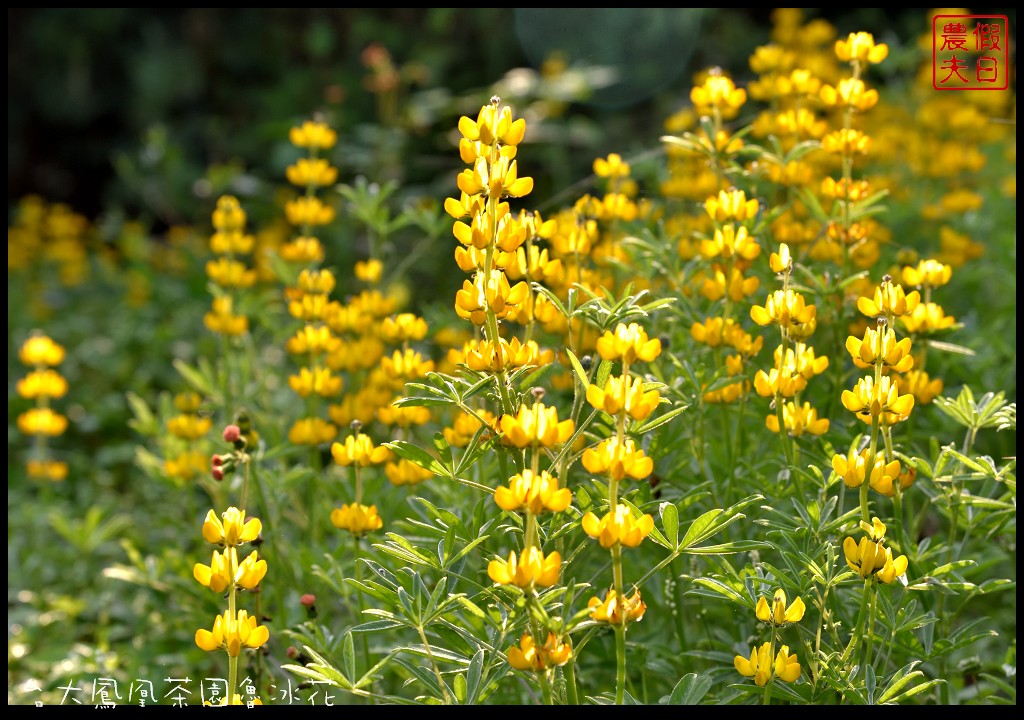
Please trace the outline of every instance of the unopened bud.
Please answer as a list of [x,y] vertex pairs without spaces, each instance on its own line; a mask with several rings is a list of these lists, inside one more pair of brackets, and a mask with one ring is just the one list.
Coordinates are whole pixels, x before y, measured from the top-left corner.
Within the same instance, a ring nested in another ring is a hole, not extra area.
[[223,438],[225,442],[234,443],[241,437],[241,432],[239,427],[233,423],[224,428],[223,433]]

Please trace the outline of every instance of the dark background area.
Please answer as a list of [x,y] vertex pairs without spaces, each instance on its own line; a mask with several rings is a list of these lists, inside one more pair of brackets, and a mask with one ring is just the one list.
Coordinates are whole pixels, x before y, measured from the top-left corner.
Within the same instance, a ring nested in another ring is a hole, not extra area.
[[[752,49],[769,41],[771,9],[614,9],[585,11],[554,9],[170,9],[15,9],[8,9],[8,208],[29,192],[63,203],[92,218],[113,207],[150,222],[154,229],[198,218],[194,180],[206,176],[210,165],[278,172],[283,169],[287,126],[320,111],[347,138],[377,118],[374,97],[362,87],[367,72],[359,56],[372,42],[387,48],[398,66],[412,62],[420,75],[412,92],[445,91],[448,104],[434,102],[438,124],[469,111],[450,101],[471,95],[477,104],[487,98],[489,86],[514,67],[537,67],[553,48],[563,48],[573,63],[613,64],[634,69],[629,80],[570,109],[601,127],[606,137],[570,159],[579,166],[561,177],[579,177],[596,153],[654,144],[666,115],[686,104],[694,72],[718,64],[743,81]],[[898,50],[927,29],[924,9],[847,8],[807,9],[807,18],[822,17],[835,24],[840,34],[865,29]],[[439,124],[406,149],[421,156],[422,177],[401,178],[406,182],[426,181],[444,167],[446,148],[436,146],[444,124]],[[341,150],[337,159],[345,182],[363,167],[347,162]],[[974,13],[1007,12],[1015,29],[1014,10],[974,9]]]

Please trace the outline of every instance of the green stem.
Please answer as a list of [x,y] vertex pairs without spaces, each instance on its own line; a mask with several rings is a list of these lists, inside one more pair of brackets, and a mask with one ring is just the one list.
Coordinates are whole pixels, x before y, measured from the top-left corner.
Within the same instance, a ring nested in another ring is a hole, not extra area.
[[763,705],[770,705],[773,686],[775,678],[774,666],[775,656],[775,647],[777,636],[777,630],[773,625],[772,634],[772,638],[770,643],[769,660],[771,664],[771,672],[768,680],[766,684],[763,699]]
[[452,705],[452,699],[444,682],[437,662],[433,654],[421,623],[417,628],[419,636],[424,647],[431,664],[435,677],[442,692],[444,704],[448,705]]
[[623,623],[614,627],[616,647],[616,680],[615,705],[624,705],[624,698],[626,675],[626,657],[625,634],[625,618],[623,615]]
[[567,703],[571,705],[579,705],[578,694],[575,671],[575,651],[572,656],[564,667],[564,671],[566,680],[566,693]]

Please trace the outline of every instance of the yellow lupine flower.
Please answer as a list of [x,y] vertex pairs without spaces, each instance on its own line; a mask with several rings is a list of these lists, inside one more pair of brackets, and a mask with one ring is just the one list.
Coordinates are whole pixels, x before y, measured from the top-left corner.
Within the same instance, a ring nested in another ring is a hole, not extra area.
[[729,338],[736,327],[735,320],[719,317],[707,317],[703,323],[695,322],[690,329],[691,335],[697,342],[713,347],[720,347],[723,343],[728,344]]
[[239,610],[234,618],[227,610],[215,619],[212,632],[200,628],[195,635],[195,641],[198,647],[206,651],[225,649],[231,657],[238,657],[243,647],[259,648],[269,640],[269,632],[266,626],[257,625],[257,617],[248,615],[246,610]]
[[792,270],[793,262],[789,247],[786,243],[781,243],[778,253],[771,253],[769,260],[770,267],[774,273],[779,273],[788,272]]
[[887,554],[881,544],[874,542],[868,537],[862,537],[859,543],[851,537],[847,537],[844,542],[843,549],[849,567],[855,571],[863,578],[869,578],[877,571],[883,568],[886,562]]
[[522,635],[519,645],[510,647],[506,653],[507,660],[512,667],[519,670],[529,670],[540,672],[552,667],[564,665],[572,656],[571,646],[557,637],[550,631],[543,646],[537,646],[532,635],[528,632]]
[[877,90],[867,88],[862,80],[855,78],[847,78],[839,81],[836,86],[824,85],[820,91],[820,99],[828,106],[843,107],[848,106],[861,111],[869,110],[877,104],[879,98]]
[[726,259],[736,257],[750,261],[760,256],[761,248],[754,237],[750,236],[745,225],[737,227],[731,223],[716,230],[712,239],[704,239],[701,243],[701,253],[706,258],[722,257]]
[[39,334],[34,334],[24,342],[19,351],[19,357],[22,363],[28,366],[55,366],[63,362],[65,355],[64,348],[45,335]]
[[816,305],[807,305],[803,295],[791,289],[773,291],[767,298],[764,306],[751,306],[750,316],[758,325],[765,326],[772,324],[778,324],[788,336],[799,339],[808,337],[814,330],[816,326]]
[[878,64],[887,58],[889,49],[886,44],[876,44],[872,34],[865,32],[849,33],[846,40],[837,40],[835,44],[835,53],[839,60],[845,62],[857,61],[863,63]]
[[325,150],[333,147],[337,139],[337,133],[324,123],[306,120],[299,127],[292,127],[289,132],[289,138],[291,143],[296,146],[313,150]]
[[374,259],[370,259],[365,261],[357,261],[354,266],[354,273],[357,279],[363,282],[371,284],[375,284],[380,281],[383,273],[383,264],[380,260]]
[[386,342],[396,344],[405,342],[422,340],[427,334],[428,328],[426,320],[411,313],[403,313],[392,317],[385,318],[381,324],[379,332],[382,339]]
[[809,380],[827,369],[829,365],[829,360],[827,356],[816,356],[813,347],[798,343],[795,349],[785,347],[781,345],[777,346],[774,355],[776,367],[785,367]]
[[793,602],[787,607],[787,598],[784,590],[780,588],[775,591],[771,607],[763,595],[759,600],[755,609],[755,614],[758,620],[777,626],[782,626],[800,621],[804,615],[806,608],[804,603],[800,597],[795,598]]
[[297,279],[296,286],[298,290],[305,294],[313,294],[328,295],[333,291],[336,285],[336,280],[332,272],[326,269],[312,269],[306,268],[301,271]]
[[728,278],[720,266],[716,264],[712,269],[712,275],[703,279],[700,289],[702,295],[712,302],[716,302],[726,295],[734,302],[739,302],[759,289],[760,283],[759,279],[755,276],[744,277],[742,271],[737,267],[730,268]]
[[591,537],[597,539],[603,548],[611,548],[617,543],[627,547],[634,548],[640,545],[644,538],[652,531],[654,526],[653,517],[649,514],[645,514],[636,519],[627,505],[623,504],[618,504],[615,509],[610,511],[600,519],[593,513],[588,512],[582,519],[582,528]]
[[847,486],[853,488],[860,487],[867,478],[871,488],[878,492],[889,496],[893,495],[893,482],[900,474],[901,464],[897,459],[887,464],[883,453],[875,453],[873,467],[868,471],[868,460],[869,450],[865,449],[858,453],[853,449],[845,456],[839,454],[833,455],[832,466],[837,475],[841,477]]
[[826,152],[846,157],[851,157],[855,155],[868,155],[872,142],[871,138],[858,130],[846,128],[842,128],[829,134],[822,138],[821,148]]
[[66,379],[52,369],[32,371],[24,378],[18,381],[16,385],[17,394],[21,397],[26,399],[47,398],[59,398],[66,394],[68,387]]
[[661,342],[659,338],[649,339],[645,330],[636,323],[625,324],[620,322],[613,331],[607,331],[597,341],[596,348],[602,359],[611,361],[618,360],[631,364],[637,361],[652,362],[661,352]]
[[338,306],[337,301],[331,301],[327,294],[304,294],[288,303],[289,314],[293,317],[308,323],[323,321],[330,317]]
[[[804,402],[801,406],[797,406],[792,402],[787,402],[782,405],[783,413],[783,420],[788,434],[797,438],[806,432],[815,435],[821,435],[828,431],[830,422],[827,418],[818,418],[816,409],[812,408],[809,402]],[[766,427],[773,432],[778,433],[779,429],[778,416],[773,413],[766,417]]]
[[[463,412],[456,415],[451,427],[447,427],[442,430],[443,436],[450,445],[458,447],[466,447],[475,435],[483,426],[480,419],[468,413]],[[488,428],[494,428],[498,422],[496,416],[488,411],[477,412]]]
[[211,509],[206,516],[202,528],[202,535],[207,542],[228,547],[233,547],[255,540],[262,530],[262,522],[257,518],[245,519],[245,511],[234,507],[230,507],[219,516]]
[[589,599],[588,606],[591,610],[590,617],[595,621],[618,625],[639,620],[645,615],[646,605],[642,600],[639,590],[635,590],[632,596],[620,599],[614,589],[609,589],[603,601],[596,596]]
[[552,363],[555,357],[551,350],[542,351],[536,342],[531,340],[524,343],[515,337],[510,341],[499,337],[496,343],[485,340],[473,340],[465,344],[460,362],[464,362],[471,370],[498,372],[507,369],[513,369],[530,365],[540,365]]
[[486,195],[495,200],[505,197],[523,197],[532,191],[534,182],[532,177],[518,177],[517,161],[501,155],[494,163],[483,157],[477,159],[472,168],[462,171],[456,178],[459,189],[469,195]]
[[295,335],[287,340],[285,347],[287,352],[294,355],[302,355],[306,354],[317,355],[324,353],[334,352],[340,349],[342,345],[341,339],[332,335],[329,327],[323,325],[315,326],[307,324],[298,330]]
[[911,311],[900,318],[907,333],[926,334],[948,329],[955,324],[955,317],[945,315],[943,308],[935,303],[920,303]]
[[286,262],[306,264],[324,262],[324,250],[319,238],[300,236],[281,246],[280,255]]
[[507,561],[499,558],[491,561],[488,566],[488,575],[496,584],[512,584],[524,589],[534,586],[549,587],[556,583],[560,572],[561,555],[556,551],[545,556],[539,548],[532,545],[523,551],[522,556],[518,558],[515,551],[511,552]]
[[212,214],[212,225],[218,231],[227,233],[232,232],[238,232],[243,231],[246,223],[246,214],[236,197],[226,195],[219,198],[215,209]]
[[416,425],[421,425],[430,421],[431,413],[429,408],[421,406],[400,407],[393,404],[402,398],[396,398],[392,403],[378,408],[376,412],[376,417],[381,423],[406,428]]
[[222,296],[213,298],[212,311],[204,314],[204,325],[212,332],[228,336],[237,336],[245,334],[248,330],[248,318],[243,315],[234,315],[233,310],[233,304],[231,296]]
[[526,468],[522,473],[514,475],[509,479],[508,486],[501,486],[496,489],[494,495],[495,503],[504,510],[512,512],[525,509],[529,513],[536,515],[545,511],[556,512],[564,511],[571,503],[572,493],[568,488],[559,488],[558,479],[545,471],[536,473]]
[[861,377],[853,391],[843,390],[841,401],[850,412],[856,413],[864,422],[871,422],[872,417],[883,419],[886,423],[897,422],[906,418],[914,407],[914,395],[908,394],[900,395],[898,385],[891,376],[882,376],[877,386],[872,375]]
[[188,481],[208,473],[210,469],[210,460],[209,456],[196,451],[182,453],[174,457],[167,457],[164,462],[164,471],[169,477]]
[[944,385],[942,380],[938,378],[932,380],[927,373],[921,370],[913,370],[896,378],[899,393],[913,395],[916,402],[923,405],[932,402],[934,398],[942,392]]
[[246,234],[239,230],[235,231],[216,232],[211,235],[210,240],[210,248],[212,252],[218,255],[245,255],[251,253],[255,245],[255,237],[250,234]]
[[458,123],[459,130],[463,137],[471,142],[480,142],[486,145],[499,144],[503,145],[516,146],[521,142],[525,134],[526,122],[522,118],[513,120],[511,108],[507,106],[498,107],[498,103],[493,102],[482,106],[475,121],[466,116],[462,116]]
[[733,189],[728,191],[724,190],[719,191],[718,195],[707,198],[704,204],[705,211],[714,220],[720,223],[731,221],[743,222],[748,219],[753,219],[757,215],[759,204],[756,198],[747,199],[744,190]]
[[296,421],[290,429],[288,435],[289,442],[295,445],[307,445],[314,446],[331,441],[337,436],[337,428],[321,418],[304,418]]
[[556,407],[547,407],[539,402],[529,406],[523,404],[516,415],[504,415],[500,418],[499,425],[502,434],[502,442],[520,448],[535,446],[551,448],[564,444],[572,435],[575,429],[575,423],[570,419],[559,422]]
[[506,317],[512,309],[525,301],[529,294],[529,286],[523,281],[511,287],[505,273],[499,270],[493,270],[488,278],[483,272],[478,273],[473,281],[465,280],[462,289],[457,292],[455,307],[457,314],[464,319],[468,320],[481,327],[486,321],[486,309],[490,309],[499,319]]
[[242,262],[225,257],[220,257],[215,260],[211,260],[206,263],[206,273],[211,280],[222,287],[231,288],[229,287],[246,288],[252,286],[258,280],[256,271],[248,268]]
[[638,480],[646,478],[653,472],[654,466],[653,460],[645,455],[643,449],[637,449],[634,440],[627,437],[621,443],[616,435],[599,443],[597,447],[585,450],[582,456],[582,463],[589,472],[601,475],[605,474],[618,481],[628,476]]
[[169,418],[166,424],[168,432],[177,437],[185,439],[194,440],[198,439],[206,435],[212,426],[212,419],[192,414],[184,414]]
[[598,177],[607,178],[613,178],[628,177],[630,174],[630,167],[628,163],[624,161],[619,153],[611,153],[605,158],[596,158],[593,162],[593,171]]
[[19,430],[26,435],[60,436],[67,429],[68,421],[66,417],[48,408],[32,408],[18,416],[17,423]]
[[297,226],[316,226],[330,224],[335,218],[335,211],[333,207],[325,204],[318,198],[302,196],[285,204],[285,215],[290,225]]
[[381,367],[388,376],[395,379],[414,380],[424,376],[434,370],[434,362],[430,360],[425,360],[419,352],[411,349],[407,349],[403,351],[396,351],[390,356],[386,356],[381,359]]
[[797,680],[801,672],[801,668],[799,663],[795,654],[789,654],[789,646],[783,645],[778,652],[775,661],[775,676],[783,681],[792,683]]
[[187,392],[179,393],[174,396],[173,403],[175,408],[182,413],[197,413],[201,407],[202,399],[198,393],[189,391]]
[[315,186],[325,186],[333,184],[337,180],[338,170],[330,165],[324,158],[299,158],[295,164],[286,167],[286,177],[289,182],[300,187]]
[[901,285],[892,283],[889,279],[883,279],[883,281],[875,290],[873,298],[862,297],[858,299],[857,306],[860,312],[869,317],[875,317],[883,315],[891,315],[895,317],[900,317],[914,310],[920,302],[920,294],[917,290],[907,294]]
[[898,578],[905,575],[908,565],[908,560],[906,556],[902,555],[894,559],[892,555],[892,549],[887,547],[885,550],[885,561],[882,568],[878,571],[876,576],[878,580],[886,584],[891,584]]
[[854,363],[858,368],[865,369],[872,367],[880,361],[884,368],[888,368],[902,374],[913,368],[914,360],[910,353],[912,343],[910,338],[904,338],[898,342],[893,328],[877,329],[869,326],[865,331],[863,340],[851,335],[847,338],[846,347],[853,359]]
[[267,561],[258,558],[257,551],[253,551],[239,564],[236,547],[226,547],[224,552],[213,551],[211,564],[208,566],[198,563],[194,566],[193,576],[200,584],[218,593],[223,592],[233,584],[247,590],[253,590],[265,576],[267,571]]
[[337,529],[346,530],[354,535],[360,535],[381,529],[383,525],[382,519],[379,515],[376,505],[368,506],[356,503],[351,503],[332,510],[330,517],[332,523]]
[[524,247],[516,248],[515,255],[510,256],[510,260],[506,268],[506,273],[511,280],[528,279],[550,285],[556,285],[565,274],[561,259],[550,259],[548,248],[541,248],[536,245],[531,245],[528,249]]
[[773,397],[777,395],[788,398],[793,397],[807,387],[807,378],[803,375],[795,372],[796,368],[788,366],[780,368],[772,368],[767,371],[759,370],[756,374],[754,380],[754,388],[761,397]]
[[358,433],[354,436],[350,435],[345,438],[344,444],[336,442],[331,445],[331,453],[336,463],[343,466],[355,465],[359,467],[366,467],[372,464],[380,464],[389,460],[391,456],[390,450],[383,446],[374,446],[371,439],[365,433]]
[[433,473],[429,470],[409,461],[401,458],[398,462],[389,462],[384,465],[385,474],[391,484],[396,486],[409,485],[414,485],[426,481],[433,477]]
[[702,85],[693,87],[690,93],[690,98],[700,115],[710,115],[716,108],[724,119],[731,119],[737,115],[740,107],[746,102],[747,96],[746,91],[741,88],[737,88],[731,79],[721,74],[716,68],[706,79]]
[[44,479],[56,482],[62,482],[67,478],[68,472],[68,466],[66,462],[51,460],[28,460],[26,464],[27,472],[29,477],[37,479]]
[[734,666],[741,675],[753,678],[758,687],[763,687],[773,675],[777,678],[787,682],[795,682],[799,676],[801,669],[795,654],[789,654],[789,647],[783,644],[773,661],[770,654],[771,650],[771,643],[765,642],[759,647],[753,648],[749,659],[739,655],[734,657]]
[[609,377],[603,389],[594,384],[589,385],[586,392],[586,399],[595,408],[614,416],[622,412],[639,421],[645,420],[657,407],[660,402],[660,393],[656,390],[644,391],[643,381],[627,375]]
[[952,267],[933,259],[926,259],[920,261],[916,267],[903,267],[902,272],[902,281],[909,286],[925,286],[934,288],[942,286],[948,283],[952,274]]
[[294,392],[302,397],[307,397],[312,394],[324,397],[332,397],[337,395],[341,392],[343,382],[341,377],[334,376],[329,369],[320,367],[306,368],[300,368],[299,374],[289,376],[289,385]]

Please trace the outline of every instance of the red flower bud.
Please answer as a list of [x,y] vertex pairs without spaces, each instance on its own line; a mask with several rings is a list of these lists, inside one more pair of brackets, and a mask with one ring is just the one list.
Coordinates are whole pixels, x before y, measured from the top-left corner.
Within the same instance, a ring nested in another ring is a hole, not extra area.
[[301,595],[300,602],[304,607],[311,607],[315,604],[316,600],[316,595],[309,593]]
[[212,476],[216,481],[220,481],[223,479],[224,475],[223,471],[219,468],[216,467],[212,469]]
[[241,434],[240,428],[236,425],[232,424],[225,427],[223,431],[223,439],[229,443],[234,443],[240,438]]
[[214,454],[211,459],[211,467],[217,468],[221,466],[223,462],[223,458],[218,454]]

